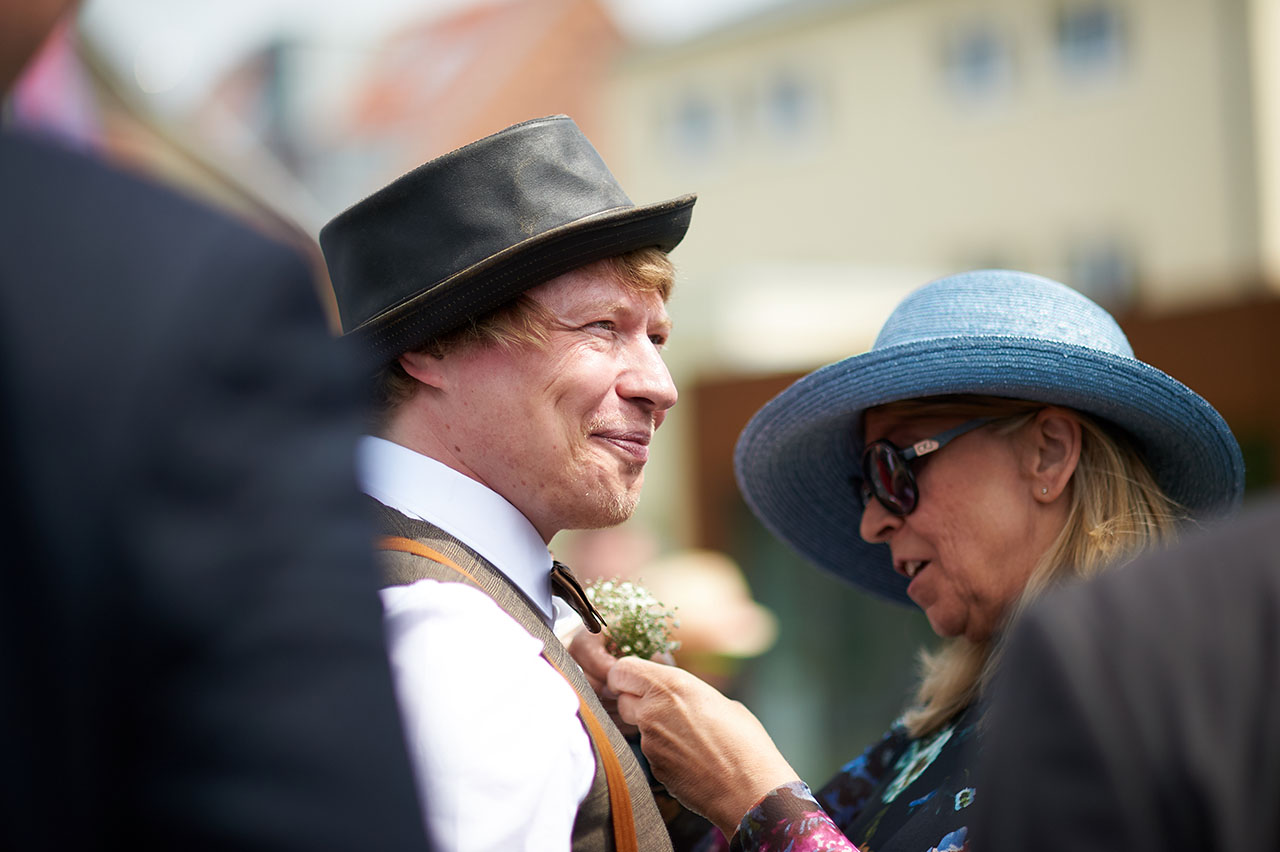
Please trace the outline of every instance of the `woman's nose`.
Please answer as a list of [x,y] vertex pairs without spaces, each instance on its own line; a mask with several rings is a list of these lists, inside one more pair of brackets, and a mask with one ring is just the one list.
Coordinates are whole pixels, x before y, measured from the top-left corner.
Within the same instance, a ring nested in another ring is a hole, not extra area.
[[860,536],[869,543],[878,543],[885,542],[901,526],[902,518],[888,511],[874,496],[866,501],[860,521]]

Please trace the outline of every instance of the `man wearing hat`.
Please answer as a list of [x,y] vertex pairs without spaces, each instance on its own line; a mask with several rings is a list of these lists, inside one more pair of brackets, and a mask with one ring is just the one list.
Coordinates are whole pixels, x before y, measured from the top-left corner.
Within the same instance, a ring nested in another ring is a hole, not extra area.
[[660,354],[671,327],[665,308],[674,275],[666,254],[681,241],[690,221],[693,195],[639,207],[630,201],[572,119],[556,116],[522,123],[426,163],[338,215],[320,234],[346,336],[374,364],[377,424],[359,450],[365,491],[377,501],[387,586],[383,594],[392,663],[432,837],[441,849],[670,849],[666,829],[630,750],[554,634],[553,593],[585,603],[570,573],[546,549],[557,531],[614,526],[629,517],[638,499],[652,436],[678,395]]

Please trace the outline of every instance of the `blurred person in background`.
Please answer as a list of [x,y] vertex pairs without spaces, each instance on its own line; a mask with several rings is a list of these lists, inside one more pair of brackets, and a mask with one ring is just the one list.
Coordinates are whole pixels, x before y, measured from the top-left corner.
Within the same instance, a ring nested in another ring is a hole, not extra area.
[[705,549],[686,549],[667,554],[649,563],[639,574],[639,582],[666,606],[675,608],[678,623],[672,631],[672,638],[681,644],[674,654],[677,664],[723,691],[730,687],[742,661],[761,655],[771,648],[777,636],[777,619],[768,608],[755,601],[738,564],[722,552]]
[[989,735],[978,763],[982,796],[974,806],[973,847],[988,852],[1083,849],[1093,852],[1150,852],[1181,848],[1217,852],[1280,848],[1280,641],[1280,496],[1273,495],[1226,524],[1191,535],[1170,552],[1150,554],[1125,569],[1049,595],[1018,620],[991,690]]
[[[329,334],[308,269],[294,252],[192,202],[40,138],[0,131],[0,400],[0,477],[8,502],[1,521],[6,549],[0,584],[0,844],[5,850],[181,849],[290,850],[423,849],[427,847],[386,657],[372,561],[352,460],[360,417],[358,379]],[[0,89],[6,91],[46,34],[73,3],[5,0],[0,6]]]
[[576,124],[564,115],[520,123],[428,162],[339,214],[320,233],[347,340],[368,359],[378,409],[373,433],[362,440],[360,461],[365,490],[376,501],[386,574],[383,596],[392,663],[432,837],[441,850],[671,849],[666,827],[631,751],[553,632],[556,593],[579,605],[586,623],[600,629],[575,579],[547,550],[558,531],[615,526],[630,517],[640,493],[652,435],[678,396],[661,354],[671,328],[665,305],[675,276],[667,255],[686,235],[695,197],[633,205]]
[[[659,543],[652,532],[632,522],[618,527],[584,532],[573,537],[568,553],[576,574],[581,580],[626,580],[644,587],[666,608],[676,611],[669,637],[680,644],[672,656],[676,663],[722,690],[729,690],[742,661],[767,653],[777,638],[777,619],[773,612],[755,600],[739,565],[724,553],[706,549],[682,549],[659,555]],[[570,646],[582,626],[566,619],[562,637]]]
[[1050,280],[1020,272],[985,270],[938,279],[903,299],[886,322],[871,350],[815,371],[769,402],[747,425],[735,451],[739,482],[749,506],[773,532],[817,565],[879,596],[919,606],[945,645],[927,657],[915,704],[884,735],[814,795],[792,770],[753,715],[685,671],[630,657],[614,663],[601,654],[580,654],[587,671],[607,681],[623,718],[640,726],[643,749],[659,779],[688,807],[712,820],[737,849],[758,850],[874,849],[878,852],[943,852],[965,849],[972,802],[984,793],[975,787],[975,748],[982,731],[980,700],[1010,620],[1045,588],[1071,577],[1094,574],[1173,538],[1182,521],[1208,517],[1237,505],[1243,489],[1243,461],[1235,439],[1218,413],[1192,390],[1134,357],[1125,336],[1109,314],[1077,292]]

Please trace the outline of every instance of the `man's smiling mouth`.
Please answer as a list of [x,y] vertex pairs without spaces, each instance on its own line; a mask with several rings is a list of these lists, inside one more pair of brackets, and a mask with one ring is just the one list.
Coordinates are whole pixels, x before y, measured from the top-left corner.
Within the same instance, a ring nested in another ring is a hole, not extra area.
[[649,445],[651,438],[651,432],[640,430],[603,430],[592,433],[591,437],[601,440],[615,447],[635,460],[642,463],[648,461]]

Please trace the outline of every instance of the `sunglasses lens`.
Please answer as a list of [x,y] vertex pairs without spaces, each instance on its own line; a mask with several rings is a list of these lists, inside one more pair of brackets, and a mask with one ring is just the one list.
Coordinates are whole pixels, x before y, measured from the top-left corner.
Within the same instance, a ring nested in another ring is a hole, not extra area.
[[915,507],[917,500],[916,483],[907,463],[892,445],[884,441],[877,441],[868,446],[863,457],[863,482],[864,508],[868,498],[873,495],[891,512],[900,515],[909,514]]
[[864,511],[872,499],[874,499],[874,492],[869,479],[863,475],[858,484],[858,495],[860,499],[860,506]]

